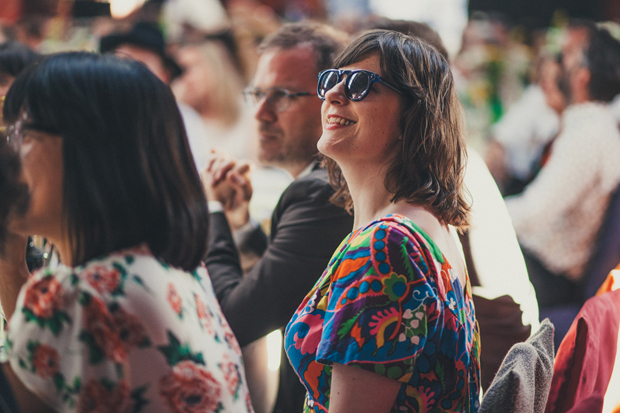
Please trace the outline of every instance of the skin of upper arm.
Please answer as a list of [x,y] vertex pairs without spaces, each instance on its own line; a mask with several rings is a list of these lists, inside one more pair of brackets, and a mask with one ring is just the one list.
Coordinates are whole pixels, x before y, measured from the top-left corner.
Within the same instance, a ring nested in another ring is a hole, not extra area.
[[402,383],[360,368],[336,363],[332,364],[332,375],[329,413],[377,413],[390,412],[393,406]]
[[54,411],[37,396],[24,386],[24,385],[12,369],[8,362],[2,364],[4,374],[11,387],[15,399],[22,413],[53,413]]

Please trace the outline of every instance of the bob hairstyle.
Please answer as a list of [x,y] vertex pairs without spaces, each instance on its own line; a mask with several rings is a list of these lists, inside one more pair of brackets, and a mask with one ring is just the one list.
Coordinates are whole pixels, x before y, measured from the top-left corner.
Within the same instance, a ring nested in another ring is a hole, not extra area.
[[143,64],[109,55],[75,52],[51,56],[18,77],[8,93],[4,111],[5,119],[13,123],[23,114],[34,129],[57,135],[62,139],[63,169],[63,201],[64,226],[68,232],[74,262],[68,264],[75,266],[118,250],[146,243],[156,258],[169,265],[191,271],[199,265],[206,252],[208,229],[208,211],[205,196],[189,148],[183,123],[170,88],[160,81]]
[[[403,111],[400,122],[402,137],[401,148],[388,163],[384,187],[392,194],[391,202],[402,200],[425,207],[435,215],[440,222],[464,230],[468,224],[469,203],[465,198],[465,189],[463,183],[464,169],[466,162],[466,150],[463,134],[462,110],[455,91],[453,78],[448,62],[437,50],[423,41],[394,31],[374,30],[364,33],[350,44],[336,59],[334,66],[339,68],[353,64],[373,55],[379,56],[382,78],[402,93]],[[334,161],[326,158],[331,184],[337,190],[331,200],[351,211],[352,201],[342,172]]]
[[4,142],[0,142],[0,195],[0,226],[0,254],[4,253],[4,244],[7,233],[7,221],[10,215],[14,213],[21,213],[27,207],[28,195],[27,187],[23,184],[19,182],[19,160],[13,151]]

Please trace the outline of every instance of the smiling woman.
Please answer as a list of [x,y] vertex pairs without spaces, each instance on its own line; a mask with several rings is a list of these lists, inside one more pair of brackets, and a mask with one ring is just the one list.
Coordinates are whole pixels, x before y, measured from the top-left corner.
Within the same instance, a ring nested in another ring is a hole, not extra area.
[[[238,344],[217,303],[208,274],[201,261],[206,252],[208,213],[202,186],[192,160],[183,124],[171,90],[138,62],[86,53],[70,53],[51,56],[18,77],[8,93],[3,113],[11,128],[10,139],[21,160],[20,180],[27,188],[30,201],[24,213],[10,218],[11,241],[4,256],[0,256],[0,299],[9,323],[7,361],[3,368],[22,412],[115,411],[252,412]],[[57,248],[64,266],[43,269],[28,275],[24,264],[25,236],[34,234],[47,237]],[[14,179],[15,169],[7,169]]]
[[480,386],[479,337],[469,281],[453,227],[467,227],[469,206],[464,197],[463,179],[465,160],[461,113],[448,63],[435,49],[416,39],[395,32],[376,30],[361,35],[335,61],[336,69],[321,73],[317,93],[324,101],[322,108],[323,133],[318,143],[319,150],[329,158],[330,178],[337,191],[332,199],[354,211],[354,230],[339,246],[322,276],[300,305],[286,329],[285,346],[289,359],[307,390],[306,407],[313,412],[424,412],[428,411],[477,412]]

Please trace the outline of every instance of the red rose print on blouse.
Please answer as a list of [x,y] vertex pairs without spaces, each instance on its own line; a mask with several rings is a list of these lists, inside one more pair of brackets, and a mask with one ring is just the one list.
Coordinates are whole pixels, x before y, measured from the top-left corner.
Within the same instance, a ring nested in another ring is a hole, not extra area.
[[123,362],[127,357],[127,352],[125,347],[119,336],[115,321],[109,312],[104,302],[97,298],[91,296],[89,302],[85,307],[84,327],[91,335],[96,346],[104,353],[105,357],[116,362]]
[[208,334],[213,334],[213,324],[209,310],[196,293],[194,295],[196,306],[197,315],[202,326],[206,329]]
[[46,378],[54,376],[58,372],[60,367],[59,360],[60,358],[58,352],[53,348],[44,344],[40,344],[34,349],[32,361],[36,374],[42,378]]
[[182,301],[175,287],[172,283],[168,283],[168,301],[174,311],[180,316],[182,315]]
[[231,395],[236,397],[239,388],[240,380],[239,373],[237,368],[228,355],[224,355],[222,362],[218,364],[223,374],[225,379],[228,386],[228,389]]
[[90,285],[101,294],[111,293],[119,288],[122,280],[121,275],[116,269],[111,269],[105,266],[99,265],[101,266],[91,266],[86,273],[85,278]]
[[77,408],[78,413],[113,413],[129,411],[130,388],[126,381],[122,381],[116,384],[111,382],[92,379],[86,385],[81,393]]
[[219,408],[220,402],[221,386],[208,371],[191,361],[185,360],[176,364],[168,374],[160,379],[160,395],[164,400],[172,412],[185,413],[207,413],[214,412]]
[[146,344],[150,342],[143,324],[137,317],[127,312],[122,307],[118,307],[111,313],[116,330],[119,337],[125,344],[127,349]]
[[62,287],[58,281],[52,276],[47,276],[33,283],[26,291],[25,298],[24,308],[32,312],[35,317],[46,319],[52,317],[55,311],[61,308],[62,304]]

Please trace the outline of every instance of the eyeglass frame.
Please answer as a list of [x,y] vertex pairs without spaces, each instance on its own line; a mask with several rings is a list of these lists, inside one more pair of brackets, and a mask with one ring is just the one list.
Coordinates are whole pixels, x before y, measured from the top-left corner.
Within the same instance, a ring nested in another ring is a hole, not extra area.
[[382,84],[401,95],[403,95],[403,93],[385,81],[377,74],[371,71],[362,69],[349,70],[337,69],[328,69],[322,71],[318,74],[317,95],[321,100],[325,100],[325,95],[322,97],[320,92],[321,86],[321,78],[328,72],[337,74],[337,83],[331,88],[325,92],[325,94],[331,90],[344,80],[343,75],[346,75],[348,80],[354,73],[365,72],[369,78],[369,83],[367,87],[363,92],[362,97],[358,99],[353,99],[350,95],[350,90],[348,85],[345,81],[344,88],[345,95],[350,101],[357,102],[362,101],[368,94],[373,84],[377,82]]
[[[313,96],[318,93],[313,91],[307,92],[292,92],[286,88],[275,87],[264,89],[257,88],[253,87],[247,87],[243,90],[243,94],[253,107],[258,107],[263,98],[267,97],[267,101],[267,102],[276,112],[281,113],[287,110],[290,106],[291,98],[306,96]],[[272,99],[271,102],[267,96],[268,92],[274,92],[279,91],[284,93],[284,95],[278,99],[285,98],[287,102],[286,106],[282,108],[277,108]],[[253,92],[259,91],[263,95],[256,100]]]

